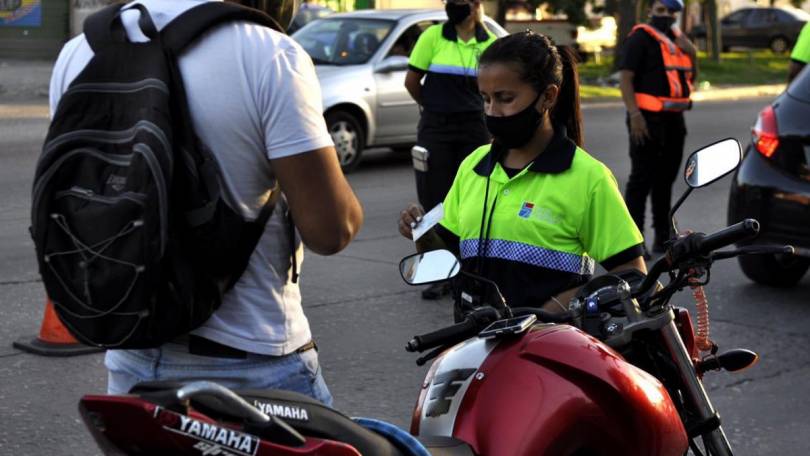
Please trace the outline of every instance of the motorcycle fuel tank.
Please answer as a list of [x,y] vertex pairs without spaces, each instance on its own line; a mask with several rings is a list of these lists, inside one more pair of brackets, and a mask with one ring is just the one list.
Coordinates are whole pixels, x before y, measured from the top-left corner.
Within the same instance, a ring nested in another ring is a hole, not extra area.
[[497,340],[474,338],[452,348],[434,363],[423,386],[411,430],[421,436],[450,436],[468,443],[479,456],[510,456],[573,455],[581,453],[592,455],[683,455],[688,447],[687,437],[677,410],[664,387],[656,378],[628,363],[619,354],[596,339],[571,326],[540,324],[518,337]]

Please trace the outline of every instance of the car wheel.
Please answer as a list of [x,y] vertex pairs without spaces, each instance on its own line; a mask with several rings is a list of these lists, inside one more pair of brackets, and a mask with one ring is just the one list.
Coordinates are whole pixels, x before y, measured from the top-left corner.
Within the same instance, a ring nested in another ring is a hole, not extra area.
[[772,39],[769,46],[773,53],[779,54],[783,54],[788,50],[789,44],[786,38],[780,36]]
[[326,116],[327,127],[334,143],[340,165],[344,173],[348,173],[355,169],[360,161],[363,147],[365,143],[364,132],[359,121],[350,113],[343,111],[329,112]]
[[801,280],[803,276],[810,266],[810,262],[806,259],[783,255],[744,255],[737,258],[744,274],[752,280],[758,283],[771,286],[784,288],[793,286]]

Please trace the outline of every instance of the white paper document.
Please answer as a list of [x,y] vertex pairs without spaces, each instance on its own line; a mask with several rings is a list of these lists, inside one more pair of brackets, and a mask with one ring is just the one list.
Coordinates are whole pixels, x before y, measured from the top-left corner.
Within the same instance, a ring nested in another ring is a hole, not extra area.
[[413,240],[416,241],[428,231],[442,220],[444,215],[443,204],[439,203],[438,205],[422,216],[422,220],[412,229]]

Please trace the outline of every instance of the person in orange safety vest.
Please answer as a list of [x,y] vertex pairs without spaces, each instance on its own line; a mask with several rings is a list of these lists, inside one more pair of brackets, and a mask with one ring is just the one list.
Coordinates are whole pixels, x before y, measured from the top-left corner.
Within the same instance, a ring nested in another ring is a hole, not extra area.
[[635,26],[625,42],[619,63],[621,92],[627,111],[626,121],[630,138],[631,171],[625,193],[626,204],[640,231],[644,233],[645,208],[647,196],[651,195],[654,233],[653,252],[662,253],[669,235],[672,186],[680,168],[683,152],[686,130],[683,112],[691,108],[691,93],[696,74],[696,48],[675,24],[678,14],[683,8],[682,0],[657,0],[650,5],[650,22]]

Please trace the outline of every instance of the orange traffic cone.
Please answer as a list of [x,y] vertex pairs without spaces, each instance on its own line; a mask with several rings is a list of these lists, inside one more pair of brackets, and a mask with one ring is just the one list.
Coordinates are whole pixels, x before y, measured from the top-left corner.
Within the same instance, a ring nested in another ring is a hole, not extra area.
[[40,331],[38,336],[34,338],[23,338],[18,340],[13,343],[13,347],[27,352],[44,356],[58,356],[62,357],[79,355],[99,352],[105,350],[101,348],[84,345],[77,341],[68,331],[61,322],[55,312],[51,300],[47,298],[44,315]]

